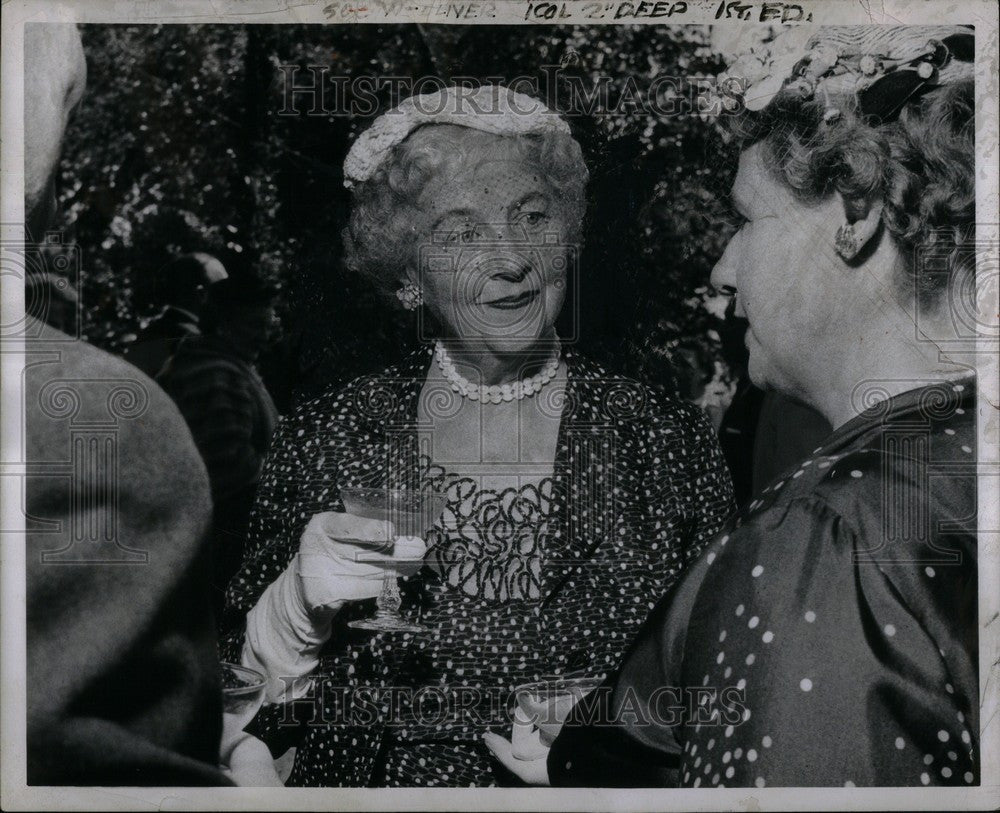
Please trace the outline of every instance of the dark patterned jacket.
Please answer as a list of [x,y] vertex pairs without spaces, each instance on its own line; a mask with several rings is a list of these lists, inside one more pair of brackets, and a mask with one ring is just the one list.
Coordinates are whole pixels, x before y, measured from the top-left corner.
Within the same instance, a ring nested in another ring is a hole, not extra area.
[[[653,606],[728,517],[732,509],[731,484],[710,424],[695,406],[661,395],[648,386],[610,374],[600,366],[568,351],[564,399],[551,407],[562,410],[552,488],[555,521],[545,540],[538,628],[532,640],[540,672],[615,668],[626,645]],[[360,379],[300,407],[280,424],[262,478],[243,565],[227,592],[228,617],[233,627],[226,656],[238,660],[245,615],[295,555],[303,528],[315,513],[343,509],[337,492],[341,486],[387,484],[398,487],[417,487],[429,468],[417,445],[417,403],[432,356],[422,349],[381,374]],[[371,602],[357,602],[341,610],[322,658],[314,696],[284,707],[265,707],[256,721],[256,731],[279,753],[294,743],[300,747],[290,784],[363,786],[372,782],[385,727],[386,708],[344,724],[345,707],[358,688],[383,687],[430,679],[420,668],[421,641],[348,630],[345,621],[371,614]],[[426,568],[403,584],[404,613],[418,611],[432,576]],[[476,662],[492,662],[486,649],[464,655]],[[544,389],[536,398],[553,397]],[[298,728],[295,720],[313,723]],[[336,718],[330,726],[316,723]]]
[[975,381],[930,384],[882,401],[879,382],[867,382],[858,404],[874,404],[838,429],[811,455],[773,481],[702,555],[648,619],[617,674],[573,711],[548,753],[549,775],[554,785],[731,787],[972,786],[980,782],[976,416]]

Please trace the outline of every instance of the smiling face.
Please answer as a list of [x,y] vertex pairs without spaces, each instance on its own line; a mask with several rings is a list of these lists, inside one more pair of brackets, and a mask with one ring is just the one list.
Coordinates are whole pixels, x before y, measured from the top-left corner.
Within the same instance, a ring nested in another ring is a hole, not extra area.
[[794,396],[802,396],[836,357],[834,349],[843,338],[840,330],[848,321],[839,317],[851,297],[843,287],[851,284],[833,249],[835,233],[844,218],[843,204],[836,195],[814,203],[803,202],[789,187],[775,178],[765,167],[762,146],[757,143],[743,152],[732,190],[732,203],[744,222],[713,271],[712,284],[719,288],[728,287],[736,290],[735,315],[749,320],[745,342],[749,353],[749,375],[755,386],[773,388]]
[[455,159],[440,167],[425,185],[418,200],[420,235],[409,276],[421,289],[425,306],[435,315],[449,337],[468,350],[507,353],[530,350],[542,337],[548,337],[563,305],[573,249],[569,244],[578,228],[538,167],[527,161],[512,139],[467,130],[462,136],[464,146]]

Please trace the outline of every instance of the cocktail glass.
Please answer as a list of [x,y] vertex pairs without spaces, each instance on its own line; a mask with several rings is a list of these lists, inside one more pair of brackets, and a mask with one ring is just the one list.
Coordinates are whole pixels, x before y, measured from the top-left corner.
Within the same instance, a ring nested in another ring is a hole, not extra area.
[[264,700],[266,680],[264,676],[256,670],[230,663],[222,662],[221,666],[223,691],[223,723],[224,731],[235,733],[243,730],[258,712]]
[[[394,537],[417,537],[423,539],[443,513],[446,503],[445,495],[425,490],[344,487],[339,492],[347,513],[366,518],[391,522]],[[376,602],[376,610],[374,616],[349,622],[351,628],[377,631],[418,633],[428,631],[427,627],[403,618],[400,614],[402,603],[398,582],[398,574],[394,569],[385,568],[381,590]],[[391,534],[386,534],[387,543],[370,546],[379,553],[392,554],[394,543]]]
[[525,684],[514,688],[516,702],[512,735],[512,753],[517,758],[525,761],[543,757],[554,740],[577,702],[602,684],[604,678],[591,676],[565,676]]

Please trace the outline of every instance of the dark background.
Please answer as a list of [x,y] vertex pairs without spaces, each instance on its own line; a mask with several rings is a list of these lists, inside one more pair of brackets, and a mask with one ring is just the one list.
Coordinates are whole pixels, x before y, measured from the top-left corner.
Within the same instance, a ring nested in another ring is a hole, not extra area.
[[[281,116],[284,80],[280,65],[329,65],[331,75],[476,76],[541,75],[542,66],[566,63],[589,84],[602,74],[611,78],[612,98],[629,75],[643,89],[657,76],[712,76],[722,68],[710,47],[707,27],[603,27],[356,25],[334,26],[82,26],[89,71],[86,96],[69,129],[60,177],[64,232],[81,248],[84,335],[97,345],[119,353],[156,309],[150,300],[153,277],[171,255],[189,250],[238,250],[258,274],[280,285],[281,331],[260,366],[281,411],[327,387],[390,363],[418,340],[414,323],[342,268],[340,236],[350,206],[340,167],[354,136],[372,120],[355,116]],[[578,347],[623,372],[648,376],[698,401],[706,382],[725,383],[729,374],[719,355],[719,300],[705,285],[732,229],[724,198],[734,166],[714,118],[696,115],[653,116],[634,108],[609,116],[569,116],[591,171],[590,203],[580,264]]]

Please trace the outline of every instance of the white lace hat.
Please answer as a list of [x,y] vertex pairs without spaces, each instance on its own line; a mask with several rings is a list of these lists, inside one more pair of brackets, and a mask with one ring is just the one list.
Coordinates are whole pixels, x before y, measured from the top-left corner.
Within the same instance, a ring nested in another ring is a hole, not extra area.
[[453,86],[410,97],[379,117],[353,144],[344,162],[344,183],[349,189],[370,179],[395,146],[403,142],[415,129],[428,124],[452,124],[499,135],[524,135],[548,132],[571,133],[568,124],[539,100],[500,85],[485,84],[475,88]]

